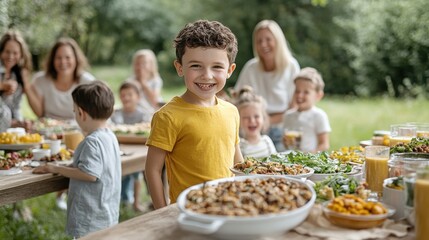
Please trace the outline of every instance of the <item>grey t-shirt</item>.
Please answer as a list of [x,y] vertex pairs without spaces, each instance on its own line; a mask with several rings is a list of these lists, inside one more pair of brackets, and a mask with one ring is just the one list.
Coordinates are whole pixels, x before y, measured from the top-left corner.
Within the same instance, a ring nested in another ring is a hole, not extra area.
[[106,228],[118,223],[121,185],[121,162],[118,142],[112,131],[106,128],[102,128],[95,131],[88,135],[79,145],[75,151],[74,156],[73,167],[79,168],[80,170],[97,178],[96,182],[87,182],[74,179],[70,179],[68,195],[67,221],[66,232],[73,237],[81,237],[86,235],[91,232]]
[[111,117],[111,121],[116,124],[134,124],[144,122],[150,122],[152,117],[149,113],[145,113],[142,109],[138,108],[134,112],[130,113],[128,112],[124,112],[123,109],[119,109],[115,110]]

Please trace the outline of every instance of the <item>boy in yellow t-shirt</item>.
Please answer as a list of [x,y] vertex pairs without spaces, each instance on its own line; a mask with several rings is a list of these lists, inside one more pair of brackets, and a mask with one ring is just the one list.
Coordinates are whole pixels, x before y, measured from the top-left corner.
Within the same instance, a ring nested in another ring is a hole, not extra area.
[[215,179],[232,176],[229,169],[234,163],[243,161],[239,146],[239,115],[236,107],[229,103],[216,97],[216,93],[222,90],[227,80],[233,72],[236,66],[234,62],[237,52],[237,41],[230,29],[215,21],[200,20],[193,23],[188,24],[179,33],[174,41],[176,52],[176,58],[174,65],[179,76],[183,77],[187,89],[183,95],[175,97],[154,115],[151,125],[151,132],[147,142],[149,147],[145,171],[148,184],[153,203],[156,209],[166,206],[167,202],[165,198],[161,176],[164,162],[166,165],[169,187],[170,203],[174,203],[181,192],[192,185]]

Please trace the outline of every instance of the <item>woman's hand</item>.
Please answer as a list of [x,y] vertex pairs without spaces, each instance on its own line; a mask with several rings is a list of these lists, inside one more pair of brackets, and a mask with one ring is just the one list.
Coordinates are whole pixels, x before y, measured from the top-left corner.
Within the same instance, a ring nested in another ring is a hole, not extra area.
[[3,81],[2,85],[2,89],[6,95],[10,95],[14,93],[16,90],[18,86],[18,83],[14,80],[8,79],[10,80]]

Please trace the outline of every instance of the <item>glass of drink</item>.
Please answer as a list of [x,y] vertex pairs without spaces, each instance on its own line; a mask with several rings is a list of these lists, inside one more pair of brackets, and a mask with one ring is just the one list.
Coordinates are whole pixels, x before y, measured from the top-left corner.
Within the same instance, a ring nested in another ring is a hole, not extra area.
[[83,139],[84,138],[83,134],[79,131],[67,131],[69,132],[65,132],[63,136],[65,144],[67,149],[75,150],[79,144]]
[[388,168],[388,162],[390,154],[390,148],[386,146],[366,146],[365,149],[365,175],[366,181],[370,190],[377,193],[379,195],[381,195],[383,190],[383,181],[387,178],[389,173]]
[[291,128],[289,129],[285,129],[284,132],[283,139],[283,143],[286,149],[289,150],[299,150],[302,136],[302,130],[299,128]]
[[415,138],[417,133],[417,129],[416,125],[407,123],[408,124],[399,124],[391,125],[390,143],[390,147],[393,147],[400,143],[405,144],[410,143],[412,138]]
[[415,215],[416,239],[419,240],[427,239],[429,235],[429,208],[426,206],[429,201],[429,167],[425,167],[417,170],[414,191],[414,199]]

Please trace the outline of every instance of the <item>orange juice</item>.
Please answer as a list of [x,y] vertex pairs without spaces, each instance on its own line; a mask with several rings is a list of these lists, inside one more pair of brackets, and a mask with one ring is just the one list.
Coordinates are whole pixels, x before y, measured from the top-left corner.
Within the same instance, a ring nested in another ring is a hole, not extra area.
[[393,147],[400,143],[407,144],[411,142],[412,137],[391,137],[390,140],[390,147]]
[[84,137],[82,133],[78,131],[74,131],[72,132],[68,132],[64,133],[64,142],[66,146],[67,149],[75,150]]
[[283,137],[284,144],[286,148],[292,150],[299,149],[302,135],[302,132],[296,131],[292,131],[286,130]]
[[429,209],[427,205],[429,201],[429,179],[417,179],[415,183],[414,190],[414,202],[416,222],[416,239],[419,240],[428,239],[429,235]]
[[387,177],[388,179],[388,162],[389,158],[379,157],[365,157],[365,163],[366,181],[370,190],[375,191],[381,193],[383,190],[383,182]]
[[422,131],[418,130],[416,134],[417,137],[424,138],[429,138],[429,131]]

